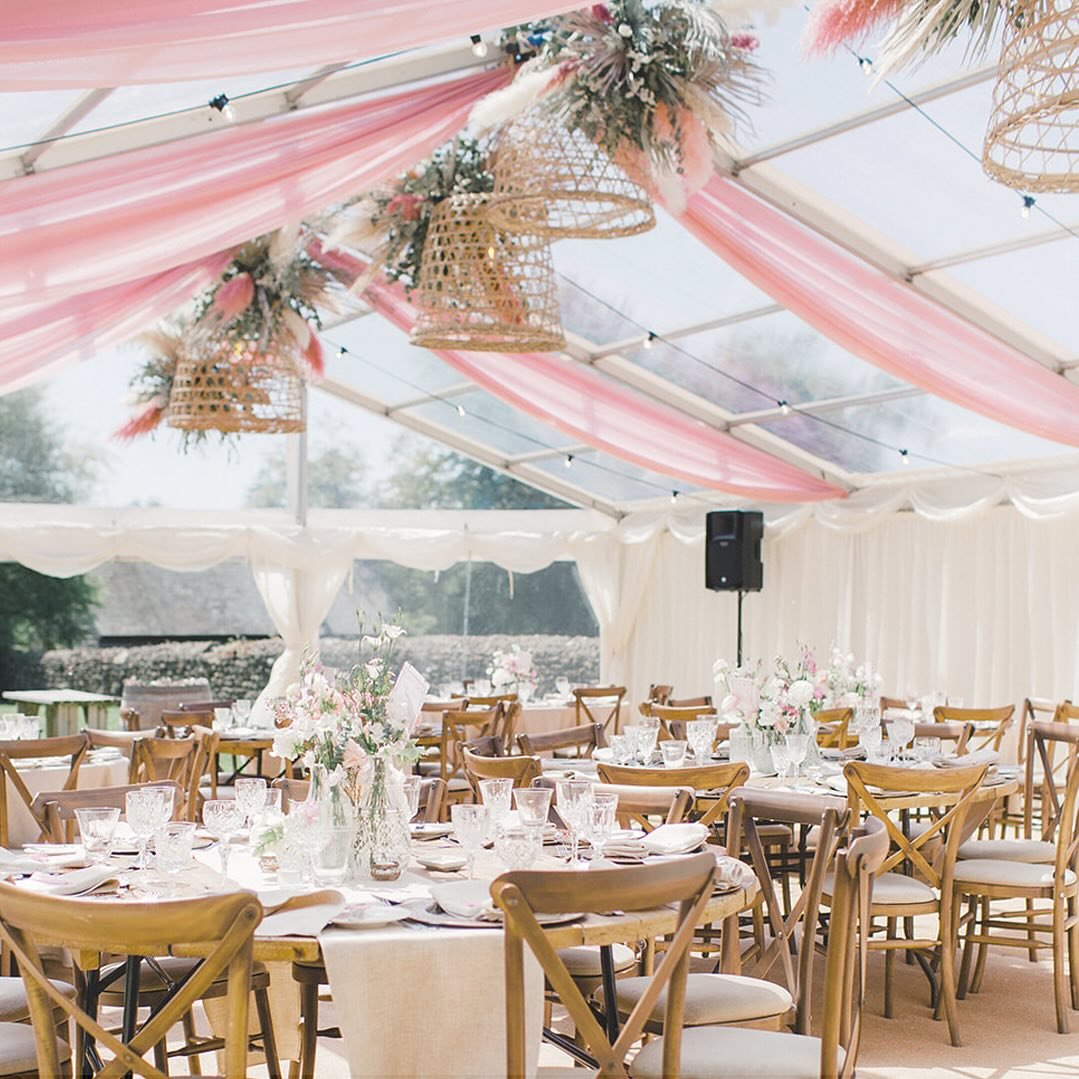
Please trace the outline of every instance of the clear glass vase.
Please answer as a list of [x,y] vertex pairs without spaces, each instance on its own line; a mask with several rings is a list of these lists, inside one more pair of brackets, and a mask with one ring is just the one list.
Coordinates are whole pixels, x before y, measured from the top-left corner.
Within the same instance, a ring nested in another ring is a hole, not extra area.
[[771,753],[771,748],[779,739],[779,735],[772,729],[757,728],[753,733],[750,760],[751,768],[757,772],[765,774],[773,773],[775,769]]
[[369,775],[361,787],[353,862],[354,876],[359,879],[392,880],[399,878],[410,857],[409,804],[405,793],[402,773],[389,762],[381,758],[373,758]]
[[339,774],[329,772],[325,765],[315,764],[310,769],[310,785],[307,798],[308,808],[308,819],[316,821],[320,828],[339,828],[352,826],[355,818],[354,808]]

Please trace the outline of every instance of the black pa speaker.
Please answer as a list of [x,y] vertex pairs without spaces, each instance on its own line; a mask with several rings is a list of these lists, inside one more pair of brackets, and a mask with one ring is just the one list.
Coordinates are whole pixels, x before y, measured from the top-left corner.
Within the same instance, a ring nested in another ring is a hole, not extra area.
[[763,567],[761,559],[761,545],[764,529],[763,513],[754,511],[715,511],[707,513],[705,556],[706,588],[716,591],[760,591],[763,584]]

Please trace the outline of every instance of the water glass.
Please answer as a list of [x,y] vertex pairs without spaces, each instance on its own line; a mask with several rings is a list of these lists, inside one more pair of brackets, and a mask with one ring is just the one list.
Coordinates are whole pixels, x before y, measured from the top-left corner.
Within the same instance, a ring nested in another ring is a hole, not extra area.
[[191,863],[193,842],[196,828],[194,822],[184,821],[169,821],[155,835],[156,866],[170,877],[170,893],[175,894],[176,878]]
[[416,775],[405,775],[403,779],[403,788],[408,809],[407,809],[409,821],[413,820],[419,812],[419,802],[423,778]]
[[249,826],[253,823],[256,814],[265,807],[268,784],[264,778],[237,778],[235,782],[235,800],[244,817],[245,824]]
[[232,723],[233,712],[231,708],[227,707],[214,707],[214,719],[212,723],[212,729],[218,733],[222,733],[228,730]]
[[489,778],[479,780],[478,784],[481,801],[486,808],[489,830],[488,838],[492,837],[495,829],[511,812],[513,781],[509,778]]
[[883,735],[879,722],[859,732],[859,743],[865,751],[868,760],[873,760],[879,756]]
[[534,864],[542,849],[542,835],[538,829],[525,826],[516,827],[500,827],[495,830],[494,839],[494,849],[496,856],[507,871],[527,870]]
[[642,717],[638,727],[638,736],[637,755],[642,764],[649,765],[656,747],[661,723],[657,717]]
[[679,768],[684,767],[687,748],[687,742],[683,740],[671,740],[660,743],[660,748],[665,768]]
[[451,821],[457,841],[463,849],[467,859],[469,880],[474,878],[476,856],[487,838],[487,806],[483,805],[456,803],[450,806]]
[[[149,841],[157,830],[166,822],[172,811],[172,792],[171,788],[149,787],[128,791],[125,796],[125,815],[127,823],[136,839],[138,855],[136,869],[144,870],[148,867],[147,854]],[[168,813],[163,819],[163,803]]]
[[914,739],[913,747],[916,760],[922,763],[929,762],[941,754],[942,741],[939,737],[929,736],[921,736]]
[[513,791],[513,799],[522,825],[541,832],[546,828],[553,792],[548,788],[540,788],[518,788]]
[[790,758],[793,776],[798,777],[800,765],[806,758],[808,752],[810,735],[803,733],[791,733],[786,735],[785,742]]
[[711,720],[703,719],[697,719],[686,722],[686,734],[689,747],[693,754],[695,762],[699,764],[705,764],[710,760],[715,734],[715,726]]
[[235,799],[206,800],[203,807],[203,822],[206,828],[218,841],[218,849],[222,875],[227,877],[229,857],[231,852],[231,838],[241,829],[244,819],[243,812]]
[[120,809],[116,807],[88,807],[75,810],[80,832],[81,841],[88,861],[92,864],[103,864],[111,856],[116,827],[120,816]]
[[626,740],[627,764],[631,764],[636,762],[639,750],[640,732],[640,727],[634,724],[623,727],[621,734]]
[[314,875],[318,884],[327,887],[337,887],[343,884],[348,870],[349,858],[353,847],[354,833],[352,828],[327,826],[315,829],[314,842],[312,848],[312,862]]
[[609,736],[609,746],[612,758],[616,764],[626,764],[629,759],[628,740],[624,734],[617,734]]
[[567,698],[570,694],[570,680],[564,676],[560,676],[555,679],[555,685],[556,691],[560,697]]
[[473,684],[474,695],[481,697],[488,697],[492,695],[492,683],[486,679],[478,679]]
[[24,714],[20,714],[17,719],[18,729],[17,738],[24,740],[33,740],[41,737],[41,721],[39,717]]
[[245,726],[247,721],[251,715],[253,703],[250,699],[238,699],[233,702],[232,711],[237,726]]
[[786,743],[776,743],[771,746],[771,754],[774,768],[779,778],[786,778],[791,764],[791,756],[790,751]]

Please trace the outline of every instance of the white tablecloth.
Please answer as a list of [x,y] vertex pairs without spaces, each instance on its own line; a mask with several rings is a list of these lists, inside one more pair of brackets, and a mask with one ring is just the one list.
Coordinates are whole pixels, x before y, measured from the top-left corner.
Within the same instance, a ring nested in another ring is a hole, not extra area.
[[[104,762],[84,762],[80,769],[77,784],[78,789],[89,789],[126,784],[129,773],[128,758],[120,757]],[[9,825],[9,846],[35,842],[38,838],[39,830],[31,814],[17,791],[8,782],[7,787],[7,805]],[[67,766],[43,767],[20,768],[19,773],[32,795],[62,789],[68,774]]]
[[575,706],[571,704],[538,702],[534,704],[530,703],[522,707],[517,728],[518,733],[523,732],[538,734],[574,726],[576,722]]

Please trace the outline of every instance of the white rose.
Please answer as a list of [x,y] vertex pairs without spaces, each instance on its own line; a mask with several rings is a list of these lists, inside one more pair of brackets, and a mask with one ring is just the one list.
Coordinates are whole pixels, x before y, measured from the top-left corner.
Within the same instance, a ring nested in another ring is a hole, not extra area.
[[811,682],[805,679],[799,679],[792,683],[787,693],[787,698],[790,705],[795,708],[800,708],[807,704],[814,697],[814,688]]
[[632,27],[626,23],[621,23],[618,28],[618,32],[622,37],[627,38],[632,37],[633,33]]

